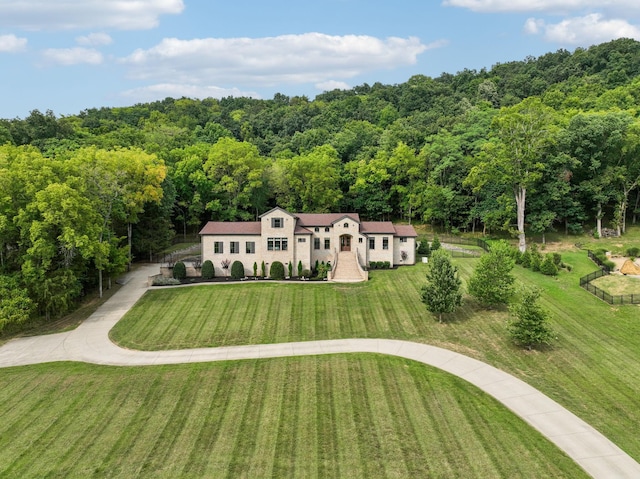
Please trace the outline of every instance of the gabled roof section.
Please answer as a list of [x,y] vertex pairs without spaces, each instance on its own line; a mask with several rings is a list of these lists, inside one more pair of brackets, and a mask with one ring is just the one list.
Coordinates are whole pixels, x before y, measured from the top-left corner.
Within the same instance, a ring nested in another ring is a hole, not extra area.
[[362,222],[361,225],[360,232],[364,234],[387,234],[396,235],[396,230],[393,224],[389,221],[382,222]]
[[294,233],[296,235],[312,235],[313,233],[308,229],[304,227],[297,224]]
[[326,226],[331,226],[336,222],[347,217],[359,223],[360,223],[360,219],[358,213],[297,213],[295,215],[298,219],[298,224],[305,227]]
[[202,235],[261,235],[261,222],[219,222],[209,221],[202,229],[199,234]]
[[359,216],[357,213],[347,213],[345,214],[344,214],[340,217],[334,220],[332,223],[333,224],[337,223],[345,219],[350,219],[358,223],[360,223]]
[[398,224],[394,225],[396,232],[395,236],[404,237],[416,237],[418,236],[413,226],[411,225],[401,225]]
[[259,216],[259,218],[261,218],[274,212],[278,211],[289,216],[293,218],[297,218],[296,214],[291,213],[277,206]]

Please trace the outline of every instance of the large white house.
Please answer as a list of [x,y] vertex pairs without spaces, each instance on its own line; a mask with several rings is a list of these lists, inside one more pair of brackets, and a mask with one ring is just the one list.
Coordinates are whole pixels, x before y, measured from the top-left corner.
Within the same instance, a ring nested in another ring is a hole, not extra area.
[[259,269],[264,260],[267,273],[271,264],[278,260],[286,266],[291,263],[296,276],[298,263],[302,263],[303,269],[311,270],[316,262],[330,262],[333,268],[329,279],[351,281],[367,279],[366,269],[371,262],[389,262],[390,266],[415,264],[415,242],[417,235],[412,225],[397,225],[390,222],[361,222],[358,213],[329,213],[325,214],[291,213],[281,208],[276,207],[260,216],[260,222],[208,222],[201,231],[202,261],[211,260],[215,268],[215,276],[222,276],[224,272],[222,266],[224,261],[242,261],[247,276],[253,275],[253,264],[257,264]]

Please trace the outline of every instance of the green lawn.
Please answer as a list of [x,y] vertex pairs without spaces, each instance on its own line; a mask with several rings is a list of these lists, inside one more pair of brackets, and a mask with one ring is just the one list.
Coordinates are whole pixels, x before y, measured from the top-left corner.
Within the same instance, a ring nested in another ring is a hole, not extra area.
[[[254,283],[248,284],[202,286],[149,291],[112,331],[112,339],[127,347],[145,349],[165,349],[353,337],[374,337],[397,338],[434,344],[472,356],[516,375],[562,404],[602,432],[636,459],[640,461],[640,440],[635,425],[640,424],[640,308],[636,306],[610,307],[579,287],[578,278],[596,269],[583,251],[564,254],[564,260],[573,265],[573,271],[553,278],[516,267],[515,271],[520,281],[536,284],[543,289],[542,301],[552,314],[552,325],[558,336],[553,348],[544,352],[526,352],[513,347],[505,333],[506,311],[482,311],[469,299],[449,324],[439,325],[427,312],[419,300],[419,289],[424,281],[425,266],[421,264],[392,271],[374,271],[368,283],[355,285]],[[464,279],[473,271],[476,259],[456,260]]]
[[465,477],[510,478],[551,477],[581,478],[587,476],[566,456],[498,403],[465,382],[430,367],[402,359],[368,354],[358,354],[153,367],[121,368],[71,363],[57,363],[0,370],[0,404],[4,413],[0,425],[0,477],[41,478],[93,477],[214,478],[311,477],[331,478],[368,477]]
[[640,299],[640,278],[636,277],[632,277],[616,274],[612,274],[596,279],[590,283],[612,295],[628,295],[632,294],[637,295]]

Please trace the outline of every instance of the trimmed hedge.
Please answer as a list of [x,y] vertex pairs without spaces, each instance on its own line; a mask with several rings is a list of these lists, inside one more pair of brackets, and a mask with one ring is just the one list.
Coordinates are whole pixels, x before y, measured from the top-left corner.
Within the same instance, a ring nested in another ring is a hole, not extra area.
[[234,261],[231,268],[231,278],[234,279],[241,279],[245,277],[245,272],[243,263],[239,261]]
[[214,278],[215,274],[215,269],[213,264],[211,260],[206,260],[202,265],[201,271],[201,275],[203,279],[210,279]]
[[271,266],[269,274],[272,279],[279,280],[284,280],[285,278],[285,271],[283,263],[278,261],[274,261]]
[[184,263],[182,262],[176,262],[173,268],[173,278],[174,278],[178,280],[182,280],[186,278],[186,267]]

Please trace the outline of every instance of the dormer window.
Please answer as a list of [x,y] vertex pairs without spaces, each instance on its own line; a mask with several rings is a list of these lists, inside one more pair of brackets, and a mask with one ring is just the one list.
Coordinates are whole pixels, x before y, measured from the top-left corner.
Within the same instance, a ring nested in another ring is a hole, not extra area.
[[284,224],[284,222],[283,218],[271,218],[272,228],[283,228]]

